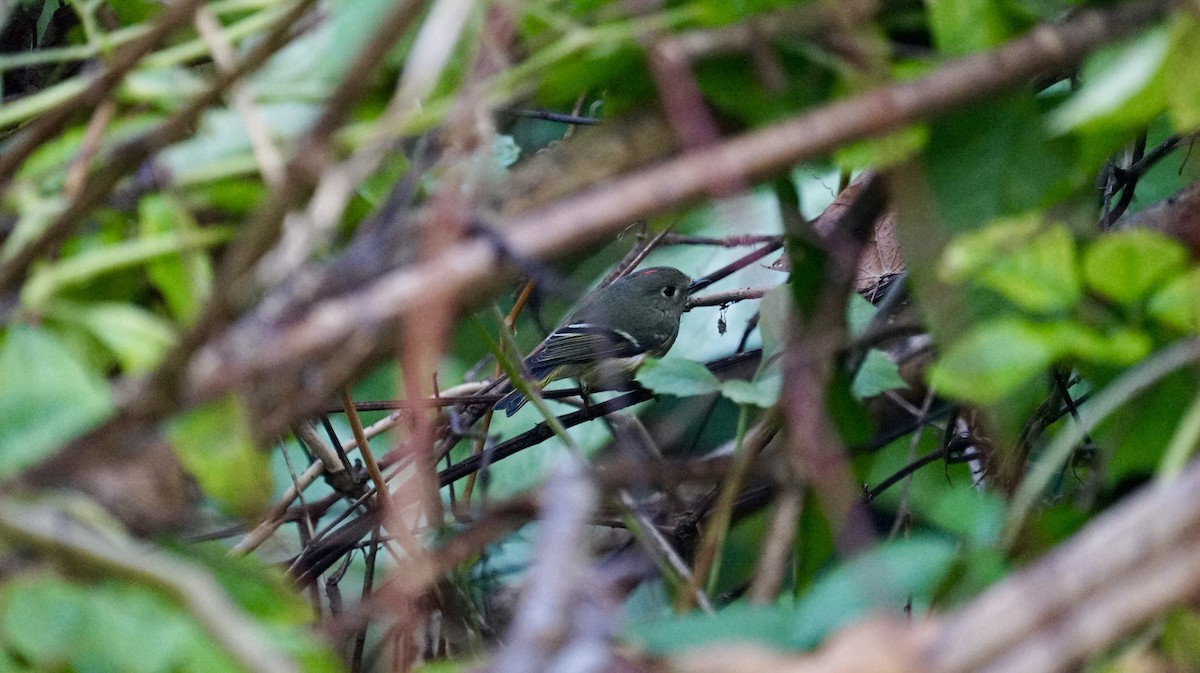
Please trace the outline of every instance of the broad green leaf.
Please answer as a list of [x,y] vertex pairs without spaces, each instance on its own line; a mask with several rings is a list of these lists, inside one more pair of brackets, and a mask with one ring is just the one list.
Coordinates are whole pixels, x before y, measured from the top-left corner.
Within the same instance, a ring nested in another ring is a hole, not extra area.
[[896,389],[904,388],[908,385],[900,375],[896,363],[884,353],[877,349],[870,349],[867,354],[852,383],[852,393],[856,398],[861,400],[879,395],[886,391]]
[[1178,670],[1200,670],[1200,617],[1193,607],[1180,607],[1172,611],[1167,617],[1162,627],[1161,641],[1163,649],[1178,668]]
[[248,613],[263,622],[278,625],[305,626],[311,624],[314,615],[312,605],[295,592],[289,576],[280,567],[265,565],[255,558],[246,556],[229,556],[227,548],[220,545],[188,545],[174,551],[186,562],[201,565],[219,583],[231,599]]
[[737,602],[712,616],[696,613],[629,625],[625,635],[629,640],[651,652],[658,654],[668,654],[720,643],[735,643],[754,642],[782,649],[788,646],[792,609],[781,606],[752,606]]
[[1012,570],[1006,555],[994,547],[968,547],[961,552],[943,582],[938,586],[933,599],[940,609],[948,609],[976,598],[985,589],[1008,576]]
[[65,288],[86,283],[97,282],[100,276],[119,270],[139,265],[187,250],[193,250],[218,244],[230,239],[231,231],[223,229],[207,229],[187,234],[172,233],[139,238],[127,242],[94,247],[58,262],[38,267],[22,289],[21,297],[24,304],[31,307],[42,307],[54,295]]
[[958,535],[969,542],[972,547],[981,549],[991,547],[998,538],[1004,522],[1005,504],[994,493],[968,488],[950,488],[941,492],[930,502],[924,502],[919,493],[914,496],[914,508],[922,515],[945,529]]
[[939,393],[960,399],[984,404],[996,402],[1047,369],[1060,355],[1058,340],[1038,326],[1017,319],[1003,318],[978,325],[949,347],[932,369],[930,375],[931,383]]
[[86,585],[49,575],[18,578],[0,588],[0,647],[6,646],[32,661],[36,670],[125,671],[132,673],[205,672],[233,672],[241,669],[182,608],[154,590],[141,585],[109,581],[93,585]]
[[[212,267],[209,257],[202,251],[181,251],[148,262],[147,270],[150,280],[163,297],[172,314],[183,323],[188,324],[195,318],[211,289]],[[165,194],[154,194],[144,197],[139,204],[139,217],[142,236],[149,237],[176,232],[183,237],[193,236],[200,231],[191,214],[174,199]]]
[[798,604],[792,617],[788,644],[795,648],[809,648],[819,643],[826,635],[874,610],[900,615],[908,604],[917,612],[927,609],[930,596],[949,568],[956,555],[955,544],[945,539],[929,536],[914,536],[909,538],[890,541],[839,566],[818,580]]
[[859,337],[866,329],[877,312],[877,307],[860,294],[856,292],[850,294],[847,309],[847,323],[850,337]]
[[162,8],[149,0],[121,0],[123,1],[109,3],[109,6],[118,17],[123,25],[130,25],[138,23],[151,17]]
[[1047,126],[1054,132],[1063,133],[1077,129],[1092,132],[1114,129],[1130,129],[1142,126],[1163,110],[1168,90],[1175,85],[1164,68],[1171,43],[1166,27],[1158,26],[1148,30],[1133,42],[1099,51],[1086,62],[1082,75],[1083,87],[1050,115]]
[[[233,162],[243,161],[248,173],[257,170],[252,153],[250,140],[241,117],[235,111],[222,108],[211,108],[203,115],[197,133],[187,140],[169,147],[159,155],[164,166],[169,169],[176,180],[184,184],[192,183],[222,174],[223,167]],[[285,139],[294,137],[305,131],[319,114],[318,106],[313,103],[289,101],[258,105],[258,109],[274,138]]]
[[[388,0],[335,0],[329,4],[332,8],[332,35],[325,47],[325,52],[317,54],[315,63],[303,64],[298,68],[293,65],[298,71],[305,65],[316,66],[326,71],[329,76],[336,78],[350,66],[363,45],[363,37],[376,28],[391,4]],[[282,52],[275,58],[283,65],[288,63],[289,59]]]
[[79,670],[118,670],[129,673],[156,673],[174,670],[186,665],[186,650],[202,643],[211,647],[215,646],[176,604],[171,603],[166,598],[140,586],[113,583],[100,588],[77,587],[85,596],[87,622],[84,629],[82,647],[74,655]]
[[931,381],[940,393],[983,404],[997,402],[1045,370],[1057,360],[1070,356],[1098,364],[1125,366],[1136,362],[1150,353],[1153,344],[1147,335],[1129,328],[1115,328],[1106,333],[1073,321],[1035,323],[1017,318],[1001,318],[977,326],[950,347],[932,370]]
[[1032,313],[1050,313],[1066,311],[1074,307],[1081,295],[1079,275],[1076,259],[1074,238],[1064,225],[1055,225],[1039,233],[1018,248],[1000,257],[983,269],[978,278],[980,284],[997,292],[1016,306]]
[[772,57],[782,76],[774,86],[765,84],[761,77],[745,77],[746,69],[755,67],[749,55],[719,55],[696,62],[695,69],[697,81],[707,101],[723,113],[737,119],[750,126],[756,126],[778,120],[814,103],[827,95],[835,81],[828,71],[814,66],[811,58],[794,50],[772,50]]
[[1166,69],[1170,74],[1171,84],[1167,89],[1168,102],[1173,123],[1176,130],[1181,133],[1190,133],[1200,126],[1200,22],[1189,12],[1177,12],[1174,18],[1175,22],[1171,30],[1171,51]]
[[850,169],[863,169],[870,168],[881,169],[907,160],[922,150],[928,141],[929,131],[925,125],[913,125],[877,138],[852,142],[841,147],[836,151],[834,159],[837,164]]
[[11,198],[17,201],[17,206],[20,217],[0,247],[0,260],[7,260],[38,237],[45,229],[65,208],[68,202],[65,197],[59,196],[44,198],[30,189],[20,189],[21,185],[17,185],[13,187],[15,193]]
[[955,544],[947,540],[928,536],[916,536],[886,543],[828,571],[818,578],[794,608],[782,606],[753,607],[736,603],[713,616],[694,614],[637,624],[625,634],[635,642],[655,653],[669,653],[718,643],[757,642],[783,649],[809,649],[831,632],[873,610],[881,610],[899,615],[910,601],[916,610],[929,605],[929,597],[955,558]]
[[1178,276],[1153,295],[1149,303],[1149,312],[1158,321],[1181,331],[1190,332],[1200,332],[1200,266]]
[[[32,670],[25,663],[19,663],[15,657],[16,655],[0,647],[0,673],[28,673]],[[1,21],[4,17],[0,16]]]
[[942,52],[955,56],[988,49],[1001,43],[1011,35],[1012,31],[997,0],[924,0],[929,16],[929,24],[935,46]]
[[790,600],[804,595],[824,572],[836,562],[838,542],[835,538],[835,532],[819,503],[819,497],[809,489],[803,496],[800,518],[797,523],[797,534],[792,550],[795,559],[794,570],[794,586],[786,599]]
[[720,384],[721,393],[730,400],[739,405],[746,404],[765,408],[774,405],[779,399],[782,383],[782,376],[778,368],[773,368],[751,380],[731,380],[725,381]]
[[187,470],[196,478],[204,492],[232,512],[248,517],[255,515],[267,504],[272,492],[268,455],[254,446],[248,421],[236,397],[230,395],[176,417],[169,423],[167,433],[176,453]]
[[57,446],[93,426],[107,415],[111,406],[110,390],[99,372],[89,370],[46,329],[14,323],[0,341],[0,477],[11,476],[48,455]]
[[175,331],[168,321],[136,305],[110,302],[88,304],[57,304],[48,312],[64,322],[73,323],[84,329],[111,351],[125,372],[132,374],[145,373],[157,365],[175,340]]
[[[1005,512],[1005,503],[991,493],[972,488],[973,476],[969,465],[962,463],[942,463],[907,475],[903,481],[879,493],[871,503],[884,512],[898,511],[902,508],[911,513],[912,526],[932,525],[954,536],[969,547],[986,548],[992,543],[1000,531]],[[874,487],[889,479],[910,464],[918,456],[925,455],[943,448],[941,435],[926,431],[921,434],[916,447],[911,436],[900,438],[873,455],[863,476],[864,482]]]
[[69,584],[52,577],[15,578],[0,586],[0,642],[9,650],[28,660],[39,670],[64,670],[72,654],[79,649],[84,640],[84,627],[87,622],[86,597]]
[[1156,287],[1182,270],[1187,262],[1187,252],[1180,243],[1152,230],[1141,228],[1124,230],[1101,237],[1090,245],[1084,253],[1083,268],[1086,282],[1093,290],[1123,306],[1128,306],[1141,299]]
[[1058,344],[1058,350],[1065,355],[1072,356],[1084,361],[1108,365],[1127,366],[1135,363],[1151,353],[1153,344],[1149,336],[1137,330],[1118,326],[1105,333],[1086,325],[1074,322],[1059,322],[1045,327],[1047,336]]
[[1127,403],[1091,433],[1097,445],[1104,447],[1108,455],[1103,476],[1109,486],[1121,490],[1121,484],[1139,483],[1154,473],[1161,463],[1165,452],[1200,386],[1200,380],[1195,371],[1184,370],[1169,375]]
[[998,217],[1018,215],[1046,205],[1068,194],[1087,178],[1073,166],[1074,152],[1069,140],[1050,140],[1045,133],[1037,101],[1030,94],[1014,94],[1010,98],[981,106],[974,106],[941,117],[930,123],[930,140],[925,151],[926,174],[936,201],[940,219],[952,232],[974,229]]
[[648,358],[638,371],[636,378],[637,382],[656,393],[684,397],[713,393],[721,389],[720,381],[702,364],[680,357],[667,357],[662,359]]
[[980,229],[957,234],[943,251],[938,264],[938,275],[944,281],[950,283],[963,283],[978,275],[999,257],[1017,250],[1038,234],[1044,226],[1041,217],[1034,212],[1023,216],[997,219]]

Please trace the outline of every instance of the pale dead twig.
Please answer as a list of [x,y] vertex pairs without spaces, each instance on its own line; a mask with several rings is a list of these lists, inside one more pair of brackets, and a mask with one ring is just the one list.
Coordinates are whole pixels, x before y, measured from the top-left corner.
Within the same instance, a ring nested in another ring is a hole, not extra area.
[[[251,144],[252,151],[264,181],[269,185],[276,185],[284,177],[284,162],[281,154],[271,138],[270,128],[258,107],[250,90],[243,82],[239,81],[230,86],[229,93],[234,108],[244,125]],[[207,6],[200,6],[196,11],[193,21],[198,33],[207,46],[218,68],[223,72],[232,72],[236,67],[236,59],[231,45],[223,32],[220,24],[213,12]]]

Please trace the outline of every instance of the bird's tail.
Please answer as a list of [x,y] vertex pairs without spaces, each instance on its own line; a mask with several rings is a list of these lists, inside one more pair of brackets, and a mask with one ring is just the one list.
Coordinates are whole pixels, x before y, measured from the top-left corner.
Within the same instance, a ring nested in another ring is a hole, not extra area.
[[494,409],[498,411],[503,411],[506,415],[510,417],[515,414],[518,410],[528,402],[528,398],[518,390],[513,390],[503,397],[494,405]]
[[[513,416],[516,412],[528,402],[528,398],[518,390],[511,390],[493,406],[495,410],[502,411],[509,417]],[[528,383],[540,390],[550,383],[555,377],[557,367],[545,369],[535,367],[530,372],[532,379]]]

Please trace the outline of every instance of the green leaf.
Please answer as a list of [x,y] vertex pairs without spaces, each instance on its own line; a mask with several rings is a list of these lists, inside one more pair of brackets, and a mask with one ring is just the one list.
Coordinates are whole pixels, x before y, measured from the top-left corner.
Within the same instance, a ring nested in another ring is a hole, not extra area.
[[1045,327],[1047,338],[1055,342],[1060,353],[1094,363],[1121,366],[1132,365],[1148,355],[1154,346],[1149,336],[1135,329],[1118,327],[1102,332],[1095,328],[1075,322],[1060,322]]
[[163,597],[143,587],[113,583],[97,588],[77,587],[85,596],[87,623],[84,628],[82,647],[73,656],[79,670],[118,670],[130,673],[155,673],[173,670],[185,664],[185,650],[198,641],[214,646],[181,609]]
[[175,340],[175,333],[171,324],[164,319],[135,305],[109,302],[90,304],[73,304],[57,303],[46,312],[65,322],[76,324],[91,334],[113,353],[125,372],[133,374],[145,373],[157,365]]
[[1171,84],[1167,89],[1167,95],[1171,116],[1175,129],[1181,133],[1190,133],[1200,126],[1200,22],[1189,12],[1177,12],[1174,17],[1174,23],[1171,28],[1171,50],[1165,70],[1170,73]]
[[1084,174],[1073,167],[1074,152],[1069,140],[1053,141],[1046,136],[1041,113],[1032,95],[1015,94],[1006,100],[983,106],[976,106],[943,116],[930,123],[930,140],[925,152],[926,173],[938,207],[938,216],[949,230],[958,231],[974,229],[998,217],[1016,215],[1040,208],[1065,195],[1085,180]]
[[998,538],[1002,528],[1006,511],[1004,503],[994,493],[965,488],[950,488],[938,493],[932,502],[921,502],[921,496],[916,497],[914,505],[918,512],[943,528],[964,538],[973,548],[984,549],[992,546]]
[[836,568],[817,581],[807,595],[802,598],[791,618],[792,626],[787,642],[793,648],[809,648],[819,643],[826,635],[876,608],[900,615],[907,604],[911,603],[915,612],[922,612],[928,605],[928,598],[951,565],[956,555],[955,544],[945,539],[929,536],[914,536],[888,542]]
[[236,514],[251,517],[261,511],[271,497],[272,487],[267,454],[258,450],[251,438],[250,426],[236,397],[230,395],[176,417],[168,425],[167,434],[176,452],[186,469],[196,478],[204,492]]
[[65,288],[76,285],[95,282],[104,274],[139,265],[187,250],[194,250],[224,242],[231,237],[231,230],[206,229],[196,232],[182,235],[175,233],[144,237],[122,243],[104,245],[92,248],[58,262],[38,267],[22,289],[21,298],[26,306],[43,307],[52,296]]
[[656,393],[684,397],[713,393],[720,390],[722,384],[704,365],[684,358],[667,357],[662,359],[647,358],[644,364],[639,369],[636,376],[637,382]]
[[735,403],[741,405],[745,404],[764,408],[772,406],[779,400],[782,384],[782,375],[776,367],[750,381],[742,380],[730,380],[720,383],[720,389],[722,394]]
[[1107,483],[1119,491],[1124,487],[1118,484],[1140,483],[1155,472],[1160,465],[1167,448],[1200,386],[1200,379],[1194,370],[1183,370],[1167,376],[1126,404],[1092,431],[1092,438],[1109,453],[1102,475]]
[[880,350],[871,348],[854,378],[852,385],[852,393],[856,398],[861,400],[879,395],[888,390],[906,388],[907,384],[901,376],[895,362]]
[[1149,312],[1158,321],[1181,331],[1196,333],[1200,331],[1200,266],[1178,276],[1155,294],[1149,302]]
[[1200,670],[1200,617],[1193,608],[1181,607],[1170,612],[1162,627],[1161,641],[1163,649],[1178,668],[1178,670]]
[[946,247],[939,258],[937,271],[939,278],[948,283],[962,283],[970,280],[981,273],[999,257],[1017,251],[1039,232],[1043,226],[1042,218],[1036,212],[1016,217],[998,218],[977,230],[958,233]]
[[916,609],[927,607],[929,597],[955,558],[955,544],[947,540],[929,536],[916,536],[886,543],[822,574],[794,608],[782,606],[754,607],[739,603],[723,609],[714,616],[694,614],[637,624],[627,632],[627,637],[654,653],[669,653],[718,643],[757,642],[783,649],[809,649],[831,632],[874,609],[882,609],[899,615],[910,600]]
[[[230,163],[244,161],[244,172],[252,172],[257,170],[248,133],[240,116],[236,111],[224,108],[210,108],[203,115],[196,133],[186,141],[171,146],[159,154],[164,166],[168,168],[176,181],[187,184],[209,179],[222,173]],[[259,104],[258,109],[273,138],[284,139],[292,138],[304,132],[319,114],[319,107],[312,103],[290,101]],[[281,88],[292,86],[290,100],[296,97],[295,83],[280,83]]]
[[173,550],[184,561],[202,566],[222,587],[231,599],[261,622],[284,626],[308,626],[314,617],[312,605],[295,592],[290,578],[283,569],[263,563],[253,557],[245,556],[229,556],[227,548],[217,544],[199,546],[191,544]]
[[931,371],[930,380],[939,393],[960,399],[984,404],[996,402],[1047,369],[1060,355],[1058,341],[1038,326],[1014,318],[1002,318],[978,325],[949,347]]
[[216,672],[241,670],[180,606],[150,588],[136,584],[108,581],[93,585],[80,584],[50,575],[20,577],[0,587],[0,648],[6,646],[31,661],[37,670],[126,671],[131,673]]
[[755,642],[784,649],[788,643],[788,626],[791,622],[792,609],[780,606],[754,606],[738,603],[725,608],[715,615],[693,614],[634,624],[626,631],[626,637],[648,651],[658,654],[668,654],[719,643]]
[[1062,133],[1078,129],[1091,133],[1114,129],[1130,129],[1143,126],[1162,111],[1169,88],[1176,85],[1169,82],[1165,68],[1170,40],[1166,27],[1158,26],[1150,29],[1130,43],[1101,50],[1087,60],[1082,75],[1083,86],[1049,116],[1048,126],[1053,132]]
[[181,66],[158,67],[160,68],[137,69],[128,74],[122,81],[119,93],[122,101],[144,105],[151,104],[172,111],[180,107],[189,99],[204,92],[206,88],[204,80],[193,71]]
[[956,605],[966,603],[975,598],[987,588],[1008,576],[1012,572],[1006,555],[994,547],[968,547],[961,553],[944,581],[939,585],[933,598],[939,608],[948,609]]
[[770,85],[764,83],[762,77],[746,77],[745,73],[756,66],[749,55],[714,55],[696,63],[695,68],[697,82],[706,100],[723,113],[753,127],[784,118],[797,110],[811,105],[826,95],[834,80],[826,69],[813,67],[812,59],[808,55],[796,53],[796,50],[772,50],[770,58],[782,76]]
[[986,404],[997,402],[1045,370],[1057,360],[1070,356],[1098,364],[1127,366],[1147,356],[1154,346],[1148,336],[1131,328],[1115,328],[1106,333],[1073,321],[1037,323],[1007,316],[978,325],[950,347],[931,371],[931,383],[942,393],[965,400]]
[[9,581],[0,587],[0,641],[9,649],[32,663],[37,670],[63,670],[72,652],[78,650],[84,638],[83,627],[86,622],[85,597],[70,585],[52,577],[29,577]]
[[88,369],[47,330],[14,323],[0,345],[0,478],[13,475],[48,455],[55,447],[93,426],[107,415],[111,407],[110,391],[102,376]]
[[929,16],[929,25],[935,46],[941,51],[949,55],[961,55],[987,49],[1001,43],[1011,35],[1012,30],[996,0],[924,0]]
[[1018,248],[1000,257],[984,268],[978,278],[980,285],[992,289],[1020,308],[1033,313],[1049,313],[1066,311],[1074,307],[1081,296],[1079,273],[1077,269],[1074,238],[1064,225],[1057,225],[1039,233]]
[[[195,318],[211,289],[212,269],[210,258],[204,252],[179,250],[147,263],[147,272],[151,282],[162,295],[170,311],[180,322],[188,324]],[[164,194],[154,194],[144,197],[139,204],[139,217],[142,237],[146,237],[174,233],[185,238],[196,235],[200,230],[190,213],[174,199]]]
[[20,216],[14,227],[11,229],[0,247],[0,260],[10,260],[17,252],[36,239],[65,208],[68,202],[65,197],[59,196],[44,198],[39,195],[31,194],[32,190],[14,190],[17,192],[11,198],[16,201]]
[[[847,309],[847,323],[850,336],[856,338],[862,335],[877,312],[877,307],[860,294],[856,292],[850,294]],[[773,292],[780,289],[776,288]]]
[[1188,255],[1182,245],[1162,234],[1148,229],[1140,228],[1123,230],[1101,237],[1089,246],[1084,255],[1083,268],[1086,281],[1094,291],[1124,306],[1128,306],[1139,300],[1167,279],[1179,273],[1186,266]]
[[854,141],[842,146],[835,152],[834,161],[839,165],[849,169],[884,168],[907,160],[922,150],[928,142],[929,130],[925,125],[914,125],[873,139]]

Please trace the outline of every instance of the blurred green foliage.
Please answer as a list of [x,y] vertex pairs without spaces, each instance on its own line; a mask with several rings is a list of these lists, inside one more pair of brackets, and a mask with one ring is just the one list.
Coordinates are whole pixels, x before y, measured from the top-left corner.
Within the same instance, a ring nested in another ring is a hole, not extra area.
[[[646,232],[706,237],[782,234],[794,210],[812,218],[832,201],[841,172],[892,166],[928,192],[918,236],[933,252],[908,251],[916,305],[958,332],[935,335],[938,356],[928,380],[939,396],[989,412],[998,438],[1019,437],[1035,408],[1055,390],[1048,372],[1064,372],[1076,398],[1101,389],[1171,344],[1200,335],[1200,266],[1175,238],[1142,228],[1100,233],[1096,224],[1116,198],[1097,206],[1097,176],[1133,168],[1126,155],[1141,133],[1147,148],[1200,126],[1200,20],[1181,10],[1132,39],[1103,48],[1047,89],[1024,88],[875,137],[859,139],[793,170],[776,184],[649,221]],[[936,72],[939,64],[1019,38],[1033,25],[1097,4],[1067,0],[933,0],[886,4],[858,32],[812,31],[802,22],[825,4],[774,0],[676,0],[629,14],[618,1],[535,0],[490,8],[510,15],[509,61],[483,82],[472,80],[482,33],[495,17],[476,7],[426,99],[401,120],[383,115],[412,53],[415,28],[372,71],[368,95],[334,139],[339,158],[384,141],[396,150],[354,185],[345,211],[311,258],[332,260],[414,164],[414,137],[438,128],[467,89],[500,110],[494,142],[479,151],[475,174],[492,180],[577,131],[521,116],[513,108],[541,108],[611,119],[661,102],[645,51],[658,38],[724,29],[763,16],[783,22],[784,30],[737,50],[694,56],[690,70],[716,127],[730,135],[801,115],[889,77],[904,81]],[[205,309],[222,255],[268,196],[241,113],[222,101],[207,109],[188,138],[161,151],[86,218],[60,249],[34,264],[0,327],[0,479],[18,475],[105,419],[139,377],[155,370]],[[1186,421],[1200,376],[1183,370],[1157,381],[1092,429],[1093,446],[1076,454],[1016,550],[997,547],[1007,505],[1001,494],[977,486],[970,466],[943,463],[916,471],[870,503],[881,542],[855,558],[843,558],[816,496],[805,493],[780,598],[761,608],[739,602],[769,532],[764,510],[735,521],[723,544],[714,594],[726,598],[713,617],[672,613],[666,583],[643,588],[628,604],[627,640],[659,653],[739,639],[802,650],[872,609],[895,614],[953,607],[1080,530],[1097,513],[1162,466],[1167,445]],[[637,381],[665,397],[637,408],[669,457],[692,456],[739,445],[747,428],[780,399],[787,330],[818,305],[826,253],[819,241],[787,231],[791,276],[756,263],[712,290],[781,285],[760,300],[689,312],[673,353],[644,367]],[[0,564],[0,671],[224,671],[238,667],[183,605],[144,581],[63,570],[11,570]],[[69,206],[74,170],[93,169],[121,145],[158,126],[208,86],[214,71],[203,39],[185,28],[137,66],[113,93],[112,116],[81,166],[89,117],[82,114],[23,162],[0,202],[0,262],[10,260]],[[0,55],[5,101],[0,113],[2,144],[84,86],[92,69],[137,37],[162,8],[144,0],[99,3],[28,0],[0,6],[9,39]],[[290,467],[255,443],[245,401],[229,396],[181,411],[162,430],[200,490],[212,519],[254,521],[310,460],[291,439],[282,440]],[[289,156],[386,10],[388,0],[326,0],[303,31],[244,83],[272,142]],[[228,560],[220,548],[159,542],[198,564],[307,671],[339,670],[333,656],[306,628],[315,616],[286,580],[266,567],[299,550],[302,541],[287,531],[262,558]],[[843,445],[863,445],[873,432],[864,407],[894,392],[920,403],[889,353],[869,348],[856,372],[834,371],[823,401]],[[539,295],[515,327],[520,347],[528,349],[629,250],[632,234],[562,264],[560,292]],[[489,466],[474,504],[524,493],[538,486],[565,448],[555,438]],[[946,448],[928,427],[848,461],[855,487],[883,483],[922,455]],[[208,4],[238,53],[245,53],[288,8],[284,0],[223,0]],[[1142,173],[1123,223],[1200,178],[1200,169],[1182,148]],[[472,558],[460,581],[517,583],[535,539],[527,528]],[[457,323],[437,373],[444,389],[492,366],[473,327]],[[1182,608],[1163,621],[1156,644],[1180,669],[1197,668],[1200,618]],[[671,265],[699,277],[740,257],[748,247],[666,246],[642,263]],[[703,364],[735,352],[744,333],[762,361],[743,378],[718,378]],[[354,387],[355,399],[394,399],[401,374],[390,361]],[[613,435],[603,423],[572,427],[571,439],[589,455],[603,455]],[[532,408],[495,420],[488,431],[501,442],[529,429],[538,416]],[[876,312],[857,294],[849,299],[847,331],[857,339]],[[413,188],[418,202],[438,193],[447,167],[436,163]],[[1015,452],[1023,461],[1072,420],[1067,413]],[[966,311],[951,311],[931,287],[963,299]],[[495,287],[501,309],[510,308],[514,293]],[[319,483],[307,495],[318,499],[332,492]],[[462,445],[449,458],[465,459],[473,447]],[[348,578],[363,573],[359,555]]]

